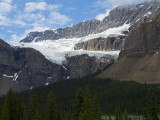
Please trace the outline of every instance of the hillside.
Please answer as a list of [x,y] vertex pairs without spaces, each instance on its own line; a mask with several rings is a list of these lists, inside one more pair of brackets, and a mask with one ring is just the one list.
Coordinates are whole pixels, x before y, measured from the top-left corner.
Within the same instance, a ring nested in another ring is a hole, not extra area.
[[160,17],[158,16],[151,22],[150,22],[143,24],[138,27],[134,28],[130,33],[127,38],[125,46],[120,55],[117,62],[113,64],[110,68],[102,72],[98,77],[103,78],[109,78],[107,77],[123,80],[132,80],[143,83],[160,83],[160,35]]

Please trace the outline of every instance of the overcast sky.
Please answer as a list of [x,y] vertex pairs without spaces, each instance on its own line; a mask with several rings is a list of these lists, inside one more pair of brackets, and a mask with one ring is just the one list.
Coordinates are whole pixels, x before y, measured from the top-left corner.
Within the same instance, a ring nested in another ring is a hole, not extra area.
[[122,5],[136,4],[142,2],[144,2],[144,0],[0,0],[0,38],[9,41],[9,40],[18,41],[28,34],[31,31],[39,31],[47,29],[55,29],[59,27],[64,27],[69,26],[76,23],[91,19],[97,19],[101,20],[108,14],[110,10],[117,6]]

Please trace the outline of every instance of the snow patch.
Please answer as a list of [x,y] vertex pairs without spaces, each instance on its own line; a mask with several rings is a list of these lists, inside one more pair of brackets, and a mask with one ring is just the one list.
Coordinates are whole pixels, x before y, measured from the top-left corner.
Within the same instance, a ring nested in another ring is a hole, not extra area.
[[141,5],[140,8],[141,8],[145,5]]
[[143,16],[146,17],[147,17],[151,15],[152,13],[150,11]]
[[22,72],[20,71],[19,73],[15,73],[13,77],[13,80],[11,81],[14,81],[18,83],[19,84],[17,80],[18,79],[18,75]]
[[13,78],[13,76],[9,76],[5,74],[3,74],[3,77],[12,78]]
[[45,85],[46,86],[50,85],[49,84],[48,81]]

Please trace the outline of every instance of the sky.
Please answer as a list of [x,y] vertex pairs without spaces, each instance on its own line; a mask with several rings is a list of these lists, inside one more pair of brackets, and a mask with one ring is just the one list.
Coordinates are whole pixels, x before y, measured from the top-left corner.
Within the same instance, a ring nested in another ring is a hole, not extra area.
[[25,37],[29,32],[36,31],[43,31],[49,29],[57,29],[55,28],[70,26],[77,23],[85,21],[85,20],[96,19],[102,20],[103,18],[109,14],[109,11],[117,6],[122,5],[126,5],[137,4],[142,2],[146,0],[0,0],[0,39],[2,39],[6,41],[19,41]]

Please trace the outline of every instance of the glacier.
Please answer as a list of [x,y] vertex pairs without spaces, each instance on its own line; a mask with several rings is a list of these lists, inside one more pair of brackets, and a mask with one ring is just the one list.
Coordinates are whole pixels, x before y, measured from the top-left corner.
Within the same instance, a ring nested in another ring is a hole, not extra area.
[[72,56],[84,54],[88,54],[90,56],[94,56],[98,59],[102,57],[112,58],[117,59],[119,55],[120,51],[94,51],[78,50],[74,50],[74,46],[78,43],[84,42],[90,40],[101,37],[104,38],[111,37],[115,37],[119,35],[123,35],[122,32],[123,31],[128,31],[128,30],[130,26],[129,24],[123,24],[125,25],[115,28],[111,28],[103,32],[95,34],[91,34],[87,36],[80,38],[65,39],[53,40],[46,40],[38,42],[32,41],[34,42],[28,43],[20,43],[12,41],[8,42],[14,47],[18,47],[33,48],[39,51],[49,60],[54,63],[62,65],[61,64],[66,60],[65,56],[68,55]]

